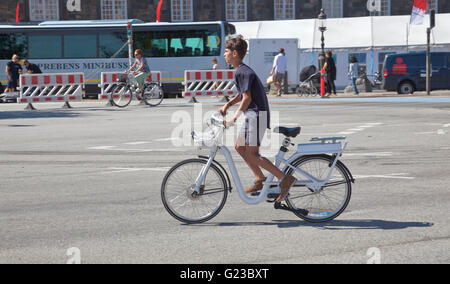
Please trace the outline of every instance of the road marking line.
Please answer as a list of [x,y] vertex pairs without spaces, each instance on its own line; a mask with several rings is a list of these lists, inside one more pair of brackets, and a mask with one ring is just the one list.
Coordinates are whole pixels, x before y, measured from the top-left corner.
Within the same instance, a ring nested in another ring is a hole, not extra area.
[[114,146],[98,146],[94,147],[91,147],[87,149],[94,150],[112,150],[112,148],[116,147]]
[[178,140],[182,140],[182,138],[178,137],[175,137],[171,138],[164,138],[152,140],[155,142],[160,142],[171,141]]
[[439,129],[436,131],[420,132],[416,132],[413,134],[417,135],[432,134],[444,135],[448,132],[442,129]]
[[411,180],[416,178],[415,177],[407,176],[405,176],[409,174],[407,173],[392,173],[394,174],[380,175],[354,175],[355,179],[374,178],[394,179],[407,179]]
[[128,142],[123,144],[130,145],[141,145],[151,143],[147,141],[138,141],[136,142]]
[[375,123],[365,123],[365,124],[348,129],[342,132],[339,132],[338,135],[349,135],[354,134],[358,132],[363,131],[369,128],[375,127],[376,126],[381,125],[384,123],[377,122]]
[[96,147],[90,147],[87,149],[92,150],[102,150],[115,151],[134,152],[186,152],[186,148],[177,148],[157,149],[143,149],[123,148],[115,148],[118,146],[98,146]]
[[373,152],[371,153],[345,153],[342,155],[347,156],[369,156],[382,157],[391,156],[394,154],[391,152]]
[[127,172],[148,171],[161,171],[165,172],[169,170],[171,168],[169,167],[148,168],[126,168],[116,167],[112,167],[107,169],[110,171],[102,172],[102,174],[120,173]]
[[346,131],[338,133],[338,135],[350,135],[356,133],[354,132],[349,131]]

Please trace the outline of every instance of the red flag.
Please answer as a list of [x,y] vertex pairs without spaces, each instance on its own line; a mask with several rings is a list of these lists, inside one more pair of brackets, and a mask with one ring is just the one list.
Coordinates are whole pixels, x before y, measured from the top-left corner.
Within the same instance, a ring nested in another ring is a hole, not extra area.
[[17,4],[16,15],[16,23],[19,23],[19,18],[20,6],[20,2],[19,0]]
[[410,24],[418,25],[422,25],[424,20],[424,16],[426,12],[427,8],[427,0],[414,0],[414,3],[411,17]]
[[160,0],[157,7],[157,17],[156,21],[159,22],[160,22],[160,17],[161,9],[163,2],[163,0]]

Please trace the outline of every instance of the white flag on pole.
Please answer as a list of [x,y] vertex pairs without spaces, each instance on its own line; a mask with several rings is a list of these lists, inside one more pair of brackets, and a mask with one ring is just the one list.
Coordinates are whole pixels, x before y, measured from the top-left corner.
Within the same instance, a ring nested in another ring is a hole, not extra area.
[[414,4],[411,17],[410,24],[415,25],[422,25],[424,21],[424,17],[427,9],[427,0],[414,0]]

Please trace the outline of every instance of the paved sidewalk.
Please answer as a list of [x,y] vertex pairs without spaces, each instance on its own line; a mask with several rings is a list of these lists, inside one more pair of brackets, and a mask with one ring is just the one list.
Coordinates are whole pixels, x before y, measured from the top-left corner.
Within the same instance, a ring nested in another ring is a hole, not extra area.
[[[401,95],[396,92],[389,92],[382,90],[374,90],[373,92],[369,92],[361,93],[357,96],[356,96],[351,93],[345,93],[342,91],[338,91],[337,96],[332,95],[330,98],[340,98],[375,97],[428,97],[425,91],[416,92],[411,95]],[[306,98],[315,98],[310,96],[304,96],[300,97],[296,94],[292,93],[284,94],[280,97],[279,97],[274,94],[268,93],[268,98],[285,98],[283,97],[289,98],[293,97]],[[450,96],[450,90],[439,90],[431,92],[430,97]],[[320,94],[315,97],[320,97]]]

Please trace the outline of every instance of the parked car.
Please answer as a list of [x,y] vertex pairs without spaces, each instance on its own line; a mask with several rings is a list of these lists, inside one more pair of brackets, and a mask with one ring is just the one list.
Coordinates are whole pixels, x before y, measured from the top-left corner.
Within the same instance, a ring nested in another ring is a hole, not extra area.
[[[410,94],[416,91],[422,91],[426,90],[426,52],[420,52],[418,53],[413,53],[395,54],[387,55],[384,62],[383,71],[382,89],[389,91],[396,91],[400,94]],[[442,89],[450,89],[450,52],[431,52],[431,75],[430,88],[431,90]]]

